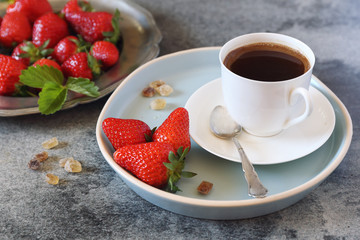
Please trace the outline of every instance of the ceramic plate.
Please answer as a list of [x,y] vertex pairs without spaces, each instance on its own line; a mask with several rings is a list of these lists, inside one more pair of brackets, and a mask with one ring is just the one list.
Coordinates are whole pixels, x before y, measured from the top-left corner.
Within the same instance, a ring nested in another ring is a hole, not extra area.
[[[86,103],[94,101],[106,95],[114,90],[126,76],[139,66],[157,56],[159,52],[159,48],[158,44],[162,37],[160,31],[156,25],[152,15],[146,10],[131,1],[123,0],[91,0],[89,1],[96,10],[112,12],[117,8],[120,12],[121,16],[120,26],[123,39],[123,47],[120,58],[117,64],[95,81],[99,88],[100,94],[99,98],[81,97],[79,95],[70,93],[68,99],[62,109],[73,107],[81,103]],[[13,116],[39,113],[37,104],[38,98],[34,97],[20,98],[22,97],[10,97],[0,96],[0,116]],[[60,10],[67,1],[63,0],[49,0],[55,12]],[[2,17],[5,13],[7,4],[0,2],[0,14]]]
[[[247,195],[247,185],[243,175],[240,163],[229,161],[209,153],[194,142],[188,156],[185,169],[199,174],[191,179],[180,179],[179,186],[182,191],[175,194],[168,193],[145,184],[116,164],[112,157],[114,151],[103,132],[101,126],[103,120],[108,117],[131,118],[140,119],[148,123],[151,128],[159,126],[174,109],[184,105],[192,94],[203,85],[215,79],[220,77],[220,66],[218,61],[219,47],[208,47],[178,52],[155,59],[143,65],[130,74],[112,94],[105,105],[99,117],[96,128],[97,143],[105,159],[129,187],[146,200],[160,207],[176,213],[198,218],[215,219],[237,219],[254,217],[274,212],[294,204],[315,188],[333,172],[343,159],[349,147],[352,136],[352,122],[347,110],[338,97],[325,86],[321,81],[314,77],[312,81],[312,86],[321,92],[330,102],[335,111],[336,121],[335,127],[329,139],[317,150],[297,160],[279,164],[267,165],[258,165],[256,169],[264,184],[269,190],[269,196],[262,199],[253,199]],[[149,105],[153,98],[145,98],[140,95],[142,90],[150,81],[162,79],[174,88],[173,94],[166,98],[167,106],[164,110],[158,111],[151,110]],[[204,196],[197,193],[196,187],[204,180],[212,182],[214,186],[210,194]]]
[[[309,90],[313,105],[313,111],[309,117],[299,124],[289,128],[274,136],[268,137],[256,137],[244,131],[237,136],[246,153],[253,164],[275,164],[290,161],[304,156],[314,151],[326,142],[331,135],[335,125],[335,114],[332,106],[326,97],[318,90],[311,86]],[[221,87],[221,79],[219,78],[208,83],[201,87],[190,97],[185,106],[189,112],[190,120],[190,133],[195,142],[208,151],[222,158],[238,162],[241,162],[240,158],[235,146],[231,140],[220,139],[210,132],[209,119],[212,110],[218,105],[224,105],[223,97]]]

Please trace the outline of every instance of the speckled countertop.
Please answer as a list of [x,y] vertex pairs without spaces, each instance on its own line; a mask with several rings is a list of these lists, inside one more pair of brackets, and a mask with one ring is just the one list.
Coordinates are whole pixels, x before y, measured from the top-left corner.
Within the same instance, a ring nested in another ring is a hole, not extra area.
[[[286,34],[300,39],[308,44],[314,51],[317,59],[314,74],[328,86],[344,103],[352,117],[354,134],[352,144],[342,163],[321,185],[296,204],[273,214],[255,218],[242,220],[220,221],[196,219],[166,211],[144,200],[131,190],[110,167],[104,160],[96,142],[95,127],[98,116],[108,97],[49,116],[33,115],[16,117],[0,118],[0,239],[360,239],[360,211],[360,170],[360,138],[359,134],[360,112],[360,2],[356,0],[336,1],[330,0],[286,1],[246,0],[242,1],[232,0],[225,1],[209,0],[173,0],[169,1],[155,0],[136,0],[135,2],[147,9],[152,13],[163,35],[163,39],[160,45],[160,56],[185,49],[209,46],[219,46],[235,36],[247,33],[268,31]],[[56,135],[61,142],[61,146],[51,152],[51,157],[42,171],[34,172],[27,168],[27,163],[35,153],[41,151],[41,142]],[[57,167],[57,157],[71,155],[85,163],[82,174],[65,175]],[[55,171],[62,177],[62,184],[55,187],[44,183],[44,175],[47,170]]]

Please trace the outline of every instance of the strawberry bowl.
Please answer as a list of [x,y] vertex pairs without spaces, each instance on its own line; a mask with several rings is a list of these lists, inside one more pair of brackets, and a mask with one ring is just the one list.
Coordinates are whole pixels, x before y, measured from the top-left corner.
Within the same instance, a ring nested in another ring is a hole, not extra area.
[[[152,15],[145,9],[131,1],[125,0],[89,0],[90,4],[98,11],[104,11],[112,13],[118,8],[121,18],[119,22],[121,34],[121,46],[119,59],[116,64],[99,77],[94,80],[95,84],[99,89],[99,97],[89,97],[79,94],[70,91],[62,109],[65,109],[73,107],[79,104],[92,102],[110,93],[120,84],[123,79],[139,66],[156,57],[160,51],[158,45],[162,38],[162,36],[156,24]],[[20,97],[0,96],[0,116],[15,116],[39,113],[38,104],[38,97]],[[67,0],[49,0],[54,12],[60,11],[64,6]],[[5,3],[0,3],[0,15],[4,16],[8,5]]]

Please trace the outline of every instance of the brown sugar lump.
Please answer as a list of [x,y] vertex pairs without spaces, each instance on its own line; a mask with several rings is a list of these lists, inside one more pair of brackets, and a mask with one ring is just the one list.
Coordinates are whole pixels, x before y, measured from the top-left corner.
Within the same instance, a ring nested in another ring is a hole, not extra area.
[[51,149],[57,146],[58,146],[59,143],[56,137],[54,137],[42,143],[43,148],[47,149]]
[[209,193],[211,190],[213,186],[213,183],[206,181],[202,181],[200,185],[198,186],[197,191],[201,194],[205,195],[209,194]]
[[38,159],[35,158],[31,159],[28,163],[28,167],[33,170],[38,170],[40,167],[40,161]]
[[154,99],[150,104],[150,108],[153,110],[160,110],[165,108],[166,106],[166,100],[162,99]]
[[154,89],[162,96],[168,96],[173,92],[173,88],[170,86],[166,84],[164,84]]
[[77,173],[82,171],[82,166],[80,162],[71,158],[72,159],[67,160],[65,163],[64,167],[65,171],[73,173]]
[[59,182],[59,177],[53,174],[49,173],[47,174],[46,175],[46,182],[52,185],[57,185]]
[[165,84],[167,84],[162,80],[155,80],[157,81],[153,81],[148,85],[151,87],[155,89]]
[[156,93],[154,88],[150,87],[147,87],[143,89],[142,94],[144,97],[153,97],[155,94]]
[[64,168],[67,161],[72,160],[70,161],[74,161],[74,158],[72,157],[65,157],[67,158],[63,158],[59,160],[59,166]]
[[38,161],[42,162],[48,159],[48,152],[44,151],[35,155],[35,159],[40,160]]

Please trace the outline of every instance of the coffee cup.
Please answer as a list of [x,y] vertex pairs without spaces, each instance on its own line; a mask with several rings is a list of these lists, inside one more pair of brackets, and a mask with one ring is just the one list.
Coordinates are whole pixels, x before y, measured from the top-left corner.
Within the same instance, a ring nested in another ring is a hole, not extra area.
[[313,51],[304,43],[292,37],[275,33],[253,33],[237,37],[227,42],[221,49],[219,54],[219,58],[221,66],[221,80],[225,106],[233,119],[241,125],[249,133],[258,136],[270,136],[278,134],[283,130],[293,126],[303,121],[311,114],[312,108],[311,98],[309,94],[309,90],[313,68],[315,63],[315,57]]

